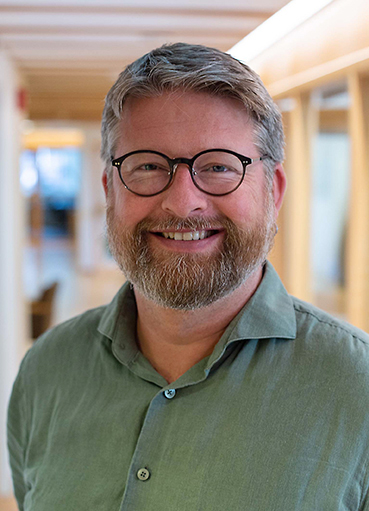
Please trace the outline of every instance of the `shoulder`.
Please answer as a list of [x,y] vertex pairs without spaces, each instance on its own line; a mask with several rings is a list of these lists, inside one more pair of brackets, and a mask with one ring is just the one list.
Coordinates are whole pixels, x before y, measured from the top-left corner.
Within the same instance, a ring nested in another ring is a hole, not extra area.
[[300,328],[314,328],[327,334],[331,334],[335,339],[345,337],[354,338],[361,342],[369,347],[369,335],[362,330],[357,328],[343,320],[333,316],[322,310],[308,303],[291,296],[296,314],[297,321]]
[[107,307],[108,306],[101,306],[97,308],[89,310],[54,327],[41,336],[35,343],[31,351],[37,352],[48,347],[51,349],[60,349],[64,347],[69,349],[77,344],[92,343],[98,332],[98,325]]
[[19,374],[20,378],[24,378],[29,382],[45,378],[54,378],[59,374],[67,375],[71,371],[81,368],[83,363],[89,358],[98,356],[98,352],[102,349],[106,349],[109,342],[109,339],[99,333],[98,329],[99,323],[105,311],[106,306],[102,306],[86,312],[60,324],[49,330],[38,339],[27,353],[22,362]]
[[133,293],[128,282],[123,285],[110,303],[87,311],[49,330],[38,339],[26,355],[21,365],[19,373],[20,378],[25,378],[30,383],[40,384],[40,379],[44,378],[49,382],[57,382],[58,377],[64,385],[66,379],[80,377],[102,366],[102,361],[108,365],[112,363],[112,343],[117,329],[126,317],[129,324],[125,324],[120,330],[120,335],[129,336],[135,329],[135,302]]
[[363,331],[344,321],[331,315],[308,303],[292,297],[296,317],[297,331],[296,340],[301,349],[319,366],[325,363],[327,368],[331,367],[340,371],[342,376],[346,368],[351,374],[356,373],[365,373],[368,377],[369,384],[369,335]]

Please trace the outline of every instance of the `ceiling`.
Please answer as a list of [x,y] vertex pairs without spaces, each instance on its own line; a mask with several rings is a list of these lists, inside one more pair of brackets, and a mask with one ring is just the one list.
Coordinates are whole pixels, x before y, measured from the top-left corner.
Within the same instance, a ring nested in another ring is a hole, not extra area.
[[15,0],[0,1],[0,48],[5,50],[15,62],[20,71],[27,90],[29,118],[34,119],[100,120],[104,97],[120,71],[129,63],[150,50],[163,44],[180,41],[211,46],[226,51],[288,2],[286,0],[193,0]]

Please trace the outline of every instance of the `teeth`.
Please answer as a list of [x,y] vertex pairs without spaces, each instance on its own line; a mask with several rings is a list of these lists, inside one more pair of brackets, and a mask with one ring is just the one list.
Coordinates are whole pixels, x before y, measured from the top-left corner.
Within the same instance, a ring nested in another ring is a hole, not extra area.
[[203,231],[183,232],[164,232],[162,233],[164,237],[168,239],[168,238],[176,240],[183,240],[187,241],[203,239],[211,235],[211,231],[207,231],[201,230]]

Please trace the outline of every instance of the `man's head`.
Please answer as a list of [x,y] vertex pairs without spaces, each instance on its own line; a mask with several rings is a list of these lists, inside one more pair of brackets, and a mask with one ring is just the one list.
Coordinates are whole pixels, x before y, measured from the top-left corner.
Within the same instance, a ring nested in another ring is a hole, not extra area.
[[127,66],[109,92],[106,99],[102,122],[102,142],[101,157],[109,169],[120,135],[120,121],[122,110],[128,97],[140,98],[157,96],[165,92],[181,91],[186,92],[204,92],[216,96],[239,100],[253,121],[255,144],[261,155],[267,154],[270,158],[263,163],[269,183],[273,176],[274,164],[284,160],[284,136],[281,115],[257,74],[247,66],[227,54],[215,49],[197,45],[189,45],[182,42],[170,45],[166,45],[152,51]]
[[[242,284],[263,263],[271,246],[275,231],[275,218],[283,197],[285,178],[279,161],[283,158],[283,132],[279,113],[257,75],[228,55],[208,48],[178,44],[156,50],[129,66],[120,76],[108,95],[103,120],[103,155],[106,165],[103,181],[108,203],[107,219],[109,241],[112,252],[125,275],[144,296],[165,307],[187,310],[206,306],[226,296]],[[151,182],[158,173],[160,182],[172,170],[172,180],[167,188],[145,197],[132,193],[152,190]],[[111,157],[120,161],[126,161],[123,171],[133,185],[128,191],[120,181],[118,172],[111,165]],[[236,180],[240,178],[240,186],[228,195],[218,195],[218,184]],[[201,152],[206,152],[205,164],[194,163],[192,168],[188,162]],[[175,168],[167,169],[167,161],[176,160]],[[222,148],[226,153],[211,152],[211,159],[207,151]],[[136,151],[146,151],[144,160],[140,152],[136,166]],[[126,155],[133,152],[135,157],[125,160]],[[232,158],[231,163],[224,159],[230,153]],[[146,159],[154,151],[153,159]]]

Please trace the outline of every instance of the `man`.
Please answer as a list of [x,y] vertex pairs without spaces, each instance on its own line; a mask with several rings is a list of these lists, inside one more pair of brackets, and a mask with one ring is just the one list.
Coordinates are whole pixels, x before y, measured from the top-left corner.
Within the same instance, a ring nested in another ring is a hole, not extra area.
[[21,511],[82,510],[191,511],[280,510],[319,511],[367,510],[369,427],[368,372],[369,336],[288,295],[271,265],[265,261],[276,233],[276,218],[282,202],[286,180],[281,163],[283,159],[283,133],[280,114],[256,74],[228,55],[206,47],[177,44],[158,48],[127,67],[107,96],[102,127],[103,186],[106,194],[108,236],[112,253],[129,281],[109,305],[88,312],[46,333],[25,357],[15,384],[9,410],[9,445],[15,492]]

